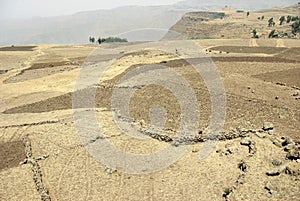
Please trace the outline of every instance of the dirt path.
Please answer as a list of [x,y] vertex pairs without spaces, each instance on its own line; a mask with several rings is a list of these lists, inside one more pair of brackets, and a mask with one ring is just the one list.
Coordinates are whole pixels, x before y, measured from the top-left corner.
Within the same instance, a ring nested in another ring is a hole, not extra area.
[[276,47],[286,47],[283,40],[281,39],[277,39],[276,44],[277,42]]
[[258,47],[258,45],[256,39],[250,39],[249,44],[250,47]]

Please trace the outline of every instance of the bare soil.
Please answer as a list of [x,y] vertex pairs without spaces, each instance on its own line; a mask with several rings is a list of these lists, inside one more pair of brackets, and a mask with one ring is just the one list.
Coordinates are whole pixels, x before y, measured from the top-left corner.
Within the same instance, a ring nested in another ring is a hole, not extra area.
[[[211,154],[200,161],[199,155],[203,147],[211,115],[211,102],[209,92],[204,81],[187,62],[176,57],[150,50],[126,54],[107,69],[104,79],[92,88],[96,88],[95,114],[102,127],[107,140],[122,151],[139,154],[153,153],[177,141],[175,133],[181,120],[180,107],[176,98],[169,90],[155,85],[143,86],[137,89],[129,102],[130,115],[141,128],[150,124],[149,109],[154,105],[159,105],[166,110],[167,118],[163,133],[153,133],[145,140],[136,139],[121,131],[112,116],[111,99],[112,93],[120,79],[128,72],[145,64],[160,64],[171,68],[187,80],[194,91],[199,103],[200,116],[198,133],[194,139],[185,139],[187,143],[191,143],[190,149],[175,163],[158,172],[139,175],[128,174],[119,167],[109,168],[92,157],[86,148],[93,143],[97,143],[104,139],[97,139],[84,143],[79,140],[73,116],[72,104],[75,84],[82,62],[95,47],[88,45],[75,46],[69,45],[48,45],[37,46],[28,59],[27,53],[18,53],[17,58],[24,62],[16,66],[0,76],[1,101],[0,106],[0,151],[1,158],[0,169],[1,180],[0,197],[6,200],[22,200],[26,194],[29,200],[104,200],[276,200],[299,200],[300,160],[288,158],[286,139],[292,140],[296,152],[300,147],[299,63],[296,45],[300,46],[299,41],[295,40],[292,47],[288,47],[290,40],[282,40],[287,47],[272,47],[267,40],[258,42],[258,47],[246,47],[251,44],[242,40],[199,40],[195,42],[204,47],[204,52],[212,58],[219,72],[224,84],[227,99],[225,124],[218,141]],[[273,176],[266,174],[272,170],[280,167],[275,164],[285,165],[283,170]],[[263,125],[266,121],[272,123],[274,128],[263,131]],[[86,88],[76,92],[82,94],[84,99],[90,88]],[[117,55],[109,55],[102,60],[108,60]],[[83,115],[91,108],[82,108]],[[13,60],[7,60],[5,66],[10,63],[14,65]],[[14,55],[13,51],[4,54]],[[261,43],[269,45],[261,47]],[[96,73],[97,69],[89,74]],[[245,143],[250,138],[249,144]]]
[[275,71],[277,72],[259,74],[254,76],[253,77],[261,79],[268,82],[277,83],[281,83],[291,87],[295,86],[299,88],[300,88],[300,68],[294,68],[296,69],[292,69],[281,71]]
[[34,51],[34,47],[35,48],[38,46],[11,46],[9,47],[0,47],[0,51]]
[[25,159],[25,155],[23,143],[20,141],[14,141],[10,142],[2,143],[0,145],[0,159],[1,157],[0,166],[0,172],[2,169],[11,168],[18,166],[21,161]]

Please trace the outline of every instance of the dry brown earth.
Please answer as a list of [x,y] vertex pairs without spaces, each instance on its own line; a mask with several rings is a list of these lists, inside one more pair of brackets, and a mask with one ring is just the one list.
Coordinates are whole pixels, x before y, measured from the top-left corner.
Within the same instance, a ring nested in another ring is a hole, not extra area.
[[[103,128],[108,140],[124,151],[134,153],[150,153],[158,150],[171,143],[158,136],[142,140],[135,139],[121,132],[114,123],[111,111],[110,101],[112,92],[116,83],[125,73],[146,63],[162,63],[175,70],[187,80],[193,88],[198,99],[201,113],[199,132],[188,152],[174,164],[158,172],[142,175],[126,174],[120,167],[110,170],[90,155],[78,138],[72,114],[72,98],[75,82],[80,69],[80,65],[95,47],[88,45],[38,45],[31,51],[24,51],[23,47],[15,51],[0,51],[1,64],[0,69],[8,71],[0,75],[0,120],[0,154],[1,158],[0,169],[0,200],[46,200],[45,193],[38,182],[42,178],[42,185],[47,188],[51,200],[226,200],[299,200],[300,172],[300,161],[287,159],[285,139],[290,138],[295,142],[294,152],[299,150],[300,137],[300,85],[299,81],[300,71],[298,52],[300,45],[299,40],[283,40],[284,47],[276,47],[277,42],[273,40],[256,40],[257,47],[249,47],[249,40],[199,40],[195,42],[203,47],[204,52],[212,58],[220,73],[225,87],[227,100],[225,125],[220,140],[212,153],[205,159],[199,161],[199,154],[203,145],[203,136],[207,131],[211,111],[209,94],[204,82],[186,62],[177,58],[157,51],[142,51],[138,53],[129,54],[115,62],[107,72],[105,81],[97,85],[96,106],[96,115]],[[165,107],[168,114],[165,130],[177,130],[180,117],[180,110],[174,96],[167,90],[156,86],[147,86],[137,90],[130,103],[130,112],[135,121],[144,124],[149,124],[148,108],[155,103]],[[271,122],[275,127],[269,131],[262,131],[263,122]],[[276,177],[266,175],[275,168]],[[174,135],[166,131],[165,135],[174,140]],[[241,145],[250,138],[249,145]],[[32,156],[28,157],[28,150],[32,151]]]

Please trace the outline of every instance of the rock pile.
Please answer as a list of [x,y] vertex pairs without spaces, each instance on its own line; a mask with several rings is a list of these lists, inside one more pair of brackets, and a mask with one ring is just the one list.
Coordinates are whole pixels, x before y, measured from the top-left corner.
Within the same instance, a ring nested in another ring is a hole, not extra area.
[[287,164],[283,164],[272,169],[266,172],[268,173],[265,173],[269,176],[277,176],[281,174],[283,171],[284,173],[287,167],[288,167],[289,163],[285,163]]
[[[32,156],[32,151],[31,144],[28,138],[28,136],[24,136],[22,140],[23,143],[25,148],[25,152],[26,158],[24,162],[22,163],[25,164],[29,163],[32,165],[33,179],[36,185],[36,188],[39,193],[40,193],[42,201],[51,201],[51,200],[48,189],[46,187],[43,183],[42,178],[42,173],[40,169],[40,167],[37,161],[39,161]],[[41,157],[38,158],[46,158],[47,156],[45,155]]]
[[256,148],[255,143],[250,137],[246,137],[242,139],[240,143],[241,145],[248,146],[249,148],[249,152],[250,156],[254,155],[256,152]]
[[239,175],[237,179],[233,185],[233,186],[229,188],[225,188],[225,189],[223,193],[223,199],[224,197],[226,201],[228,201],[230,196],[238,187],[238,186],[243,184],[244,183],[244,179],[246,175],[246,173],[249,168],[249,167],[246,163],[246,162],[242,160],[238,165],[238,168],[243,171],[239,174]]
[[287,137],[282,137],[272,136],[271,141],[272,139],[273,144],[281,148],[286,152],[287,152],[286,157],[286,159],[290,161],[288,162],[283,164],[282,161],[276,160],[276,159],[272,161],[272,163],[275,167],[265,173],[269,176],[277,176],[284,172],[287,174],[294,175],[300,175],[300,145],[294,142],[291,138]]

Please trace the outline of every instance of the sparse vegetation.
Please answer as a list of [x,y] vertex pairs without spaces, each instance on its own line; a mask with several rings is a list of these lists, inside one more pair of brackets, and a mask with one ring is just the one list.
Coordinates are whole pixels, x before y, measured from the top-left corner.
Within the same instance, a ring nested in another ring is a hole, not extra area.
[[247,18],[250,14],[250,13],[248,10],[247,14]]
[[109,38],[105,38],[104,41],[105,42],[109,43],[116,42],[127,42],[129,41],[125,38],[113,37],[107,37]]
[[[97,42],[100,44],[106,42],[106,43],[121,42],[127,42],[129,41],[125,38],[114,37],[110,37],[104,38],[98,37]],[[92,43],[94,43],[96,41],[94,37],[89,37],[89,41]]]
[[225,13],[220,12],[217,12],[213,13],[208,17],[214,19],[219,19],[217,18],[223,19],[225,17]]

